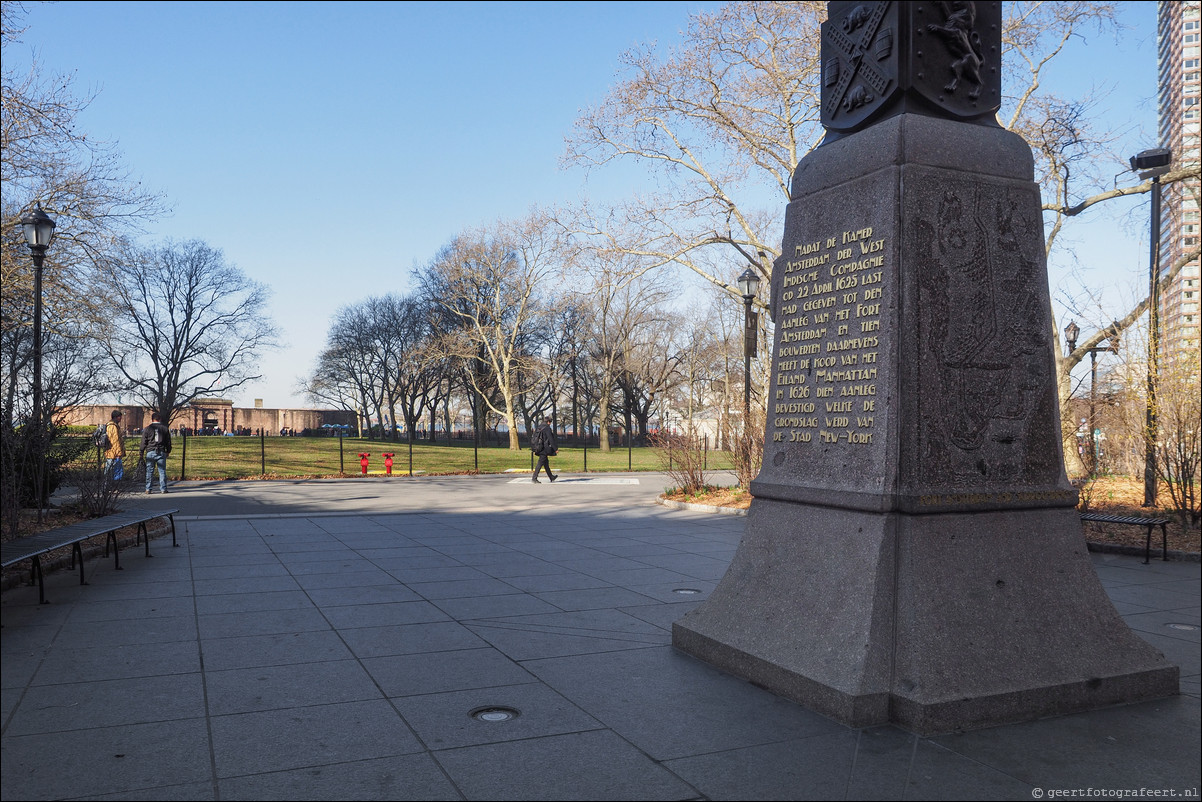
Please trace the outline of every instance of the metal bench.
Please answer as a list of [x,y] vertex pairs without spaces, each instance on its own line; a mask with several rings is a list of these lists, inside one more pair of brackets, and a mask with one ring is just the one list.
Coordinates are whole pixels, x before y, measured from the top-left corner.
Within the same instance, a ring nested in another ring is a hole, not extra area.
[[173,516],[179,509],[163,510],[130,509],[125,511],[5,542],[0,545],[0,567],[5,569],[30,558],[32,562],[30,584],[36,580],[39,587],[39,599],[42,604],[47,603],[44,592],[44,579],[41,564],[41,556],[55,549],[72,546],[71,566],[78,559],[80,575],[80,584],[86,584],[81,542],[102,534],[106,535],[104,557],[108,557],[108,544],[112,542],[116,570],[121,570],[116,532],[122,528],[136,524],[138,528],[136,543],[145,540],[145,557],[152,557],[145,523],[156,518],[167,517],[171,524],[173,547],[178,547]]
[[1150,563],[1150,543],[1154,527],[1160,526],[1162,530],[1162,544],[1163,560],[1168,561],[1167,548],[1167,524],[1170,519],[1133,516],[1120,516],[1097,513],[1087,512],[1080,515],[1081,522],[1110,523],[1143,526],[1147,529],[1145,548],[1145,565]]

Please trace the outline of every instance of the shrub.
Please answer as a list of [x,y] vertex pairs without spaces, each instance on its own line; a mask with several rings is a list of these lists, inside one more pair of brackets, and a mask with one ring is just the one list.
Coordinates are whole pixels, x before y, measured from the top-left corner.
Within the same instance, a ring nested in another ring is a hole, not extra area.
[[113,480],[105,470],[103,461],[97,460],[93,453],[76,460],[65,471],[65,482],[79,492],[78,504],[82,513],[90,517],[101,517],[117,511],[121,496],[132,489],[139,478],[144,477],[145,463],[138,462],[135,456],[127,455],[124,461],[124,477],[120,480]]
[[709,472],[705,470],[705,455],[701,439],[689,436],[661,431],[650,435],[651,445],[656,451],[662,469],[675,481],[682,492],[695,493],[706,486]]
[[753,406],[748,424],[740,429],[732,439],[731,457],[739,488],[749,489],[750,482],[758,475],[762,465],[764,446],[764,413]]

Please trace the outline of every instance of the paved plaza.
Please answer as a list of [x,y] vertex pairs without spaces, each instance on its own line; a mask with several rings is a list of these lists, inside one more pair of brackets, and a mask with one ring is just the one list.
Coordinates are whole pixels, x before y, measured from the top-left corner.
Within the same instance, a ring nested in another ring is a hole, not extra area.
[[536,486],[524,475],[273,482],[183,483],[166,496],[133,497],[138,507],[177,508],[179,549],[160,536],[147,560],[139,548],[123,551],[120,572],[100,556],[88,562],[86,587],[71,570],[47,576],[47,605],[38,605],[37,587],[21,586],[2,594],[2,799],[240,800],[244,799],[523,800],[1014,799],[1162,794],[1197,798],[1200,781],[1200,564],[1094,554],[1092,560],[1116,607],[1132,627],[1182,669],[1181,696],[1028,723],[922,739],[892,726],[851,729],[672,650],[670,624],[707,597],[721,578],[742,536],[744,517],[656,506],[653,499],[672,481],[660,474],[569,476]]

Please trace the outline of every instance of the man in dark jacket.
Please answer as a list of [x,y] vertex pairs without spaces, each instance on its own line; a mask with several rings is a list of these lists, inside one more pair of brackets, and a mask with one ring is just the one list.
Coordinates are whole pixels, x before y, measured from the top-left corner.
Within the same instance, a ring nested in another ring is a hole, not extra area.
[[532,436],[531,448],[533,452],[539,459],[532,477],[533,483],[540,483],[538,477],[539,471],[545,468],[549,480],[553,483],[558,477],[552,473],[549,464],[549,457],[556,455],[558,450],[557,440],[549,419],[545,419],[542,427]]
[[157,466],[159,477],[159,484],[161,493],[167,494],[166,459],[172,448],[170,431],[162,421],[160,413],[156,412],[152,414],[152,423],[144,429],[141,440],[141,458],[145,462],[146,470],[145,490],[147,494],[151,493],[153,474]]

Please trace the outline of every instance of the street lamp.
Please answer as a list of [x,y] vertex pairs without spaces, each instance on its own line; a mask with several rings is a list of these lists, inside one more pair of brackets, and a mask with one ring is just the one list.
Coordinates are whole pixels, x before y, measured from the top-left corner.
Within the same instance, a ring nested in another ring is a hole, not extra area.
[[34,301],[33,346],[34,373],[33,378],[33,416],[36,423],[36,431],[40,437],[43,415],[42,392],[42,337],[41,333],[42,313],[42,279],[43,263],[46,252],[54,237],[56,222],[42,210],[39,202],[32,212],[21,219],[26,242],[31,252],[34,269]]
[[[1096,477],[1097,473],[1098,453],[1098,428],[1096,424],[1096,386],[1097,382],[1096,353],[1104,352],[1118,353],[1120,343],[1119,334],[1120,328],[1118,322],[1113,322],[1106,332],[1107,346],[1095,346],[1088,349],[1091,360],[1091,382],[1090,389],[1089,426],[1091,450],[1090,472],[1092,477]],[[1076,344],[1080,330],[1073,320],[1063,331],[1070,355],[1076,350]]]
[[[745,311],[744,360],[745,364],[744,379],[744,418],[745,434],[750,420],[750,384],[751,380],[750,363],[752,357],[757,355],[758,325],[758,314],[752,310],[752,305],[757,295],[760,284],[759,276],[752,267],[748,267],[736,281],[744,300]],[[761,261],[763,256],[761,251]]]
[[1155,506],[1157,493],[1156,468],[1156,444],[1157,432],[1156,387],[1158,368],[1158,330],[1160,231],[1161,190],[1160,177],[1169,171],[1173,152],[1168,148],[1152,148],[1129,158],[1132,171],[1138,171],[1141,179],[1152,179],[1151,212],[1150,216],[1149,317],[1144,479],[1145,491],[1143,507]]
[[54,237],[56,222],[42,210],[39,202],[35,210],[21,219],[26,242],[31,252],[34,270],[33,373],[33,390],[32,407],[33,439],[37,453],[38,520],[41,521],[41,512],[47,488],[46,481],[44,435],[43,426],[44,420],[42,376],[42,279],[44,256]]

